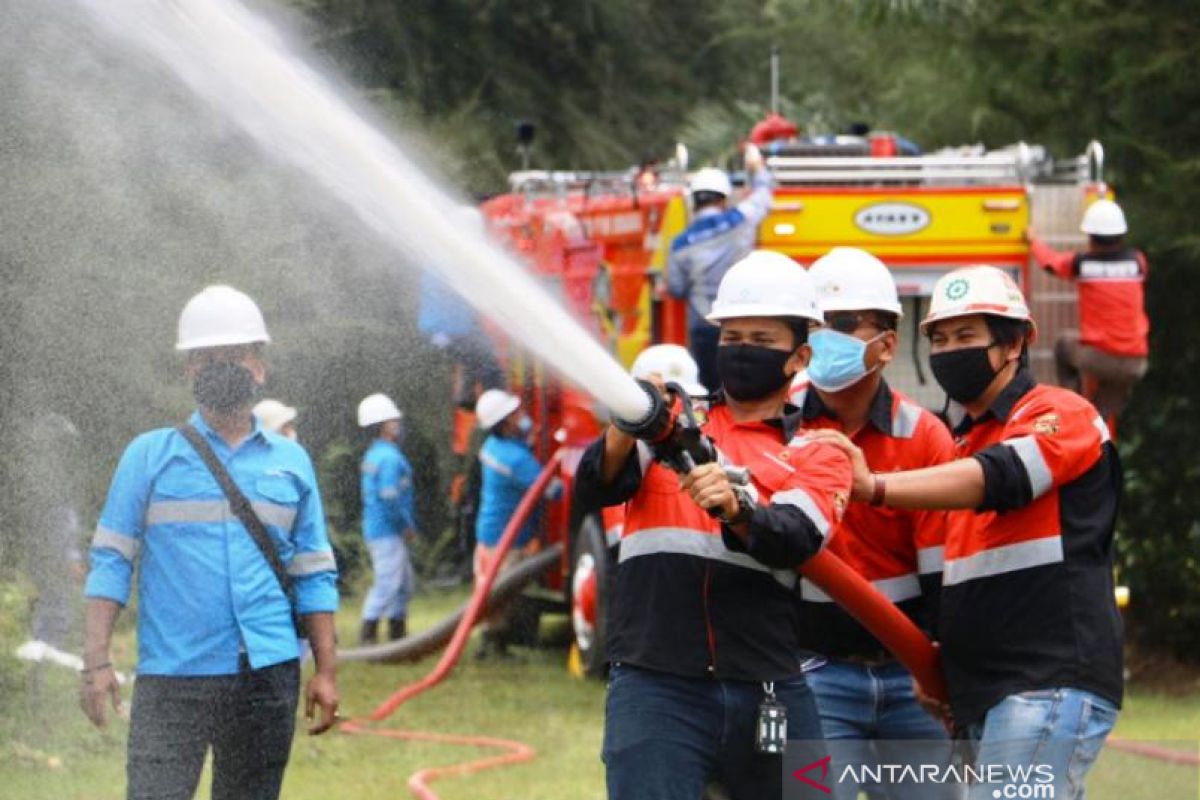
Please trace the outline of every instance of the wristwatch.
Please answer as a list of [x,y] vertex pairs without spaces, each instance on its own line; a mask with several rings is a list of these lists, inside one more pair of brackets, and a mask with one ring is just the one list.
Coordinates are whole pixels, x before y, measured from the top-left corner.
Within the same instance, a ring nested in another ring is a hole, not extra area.
[[723,511],[718,517],[723,524],[731,526],[750,522],[757,503],[744,487],[737,485],[733,485],[732,490],[737,500],[738,510],[732,515],[726,515]]

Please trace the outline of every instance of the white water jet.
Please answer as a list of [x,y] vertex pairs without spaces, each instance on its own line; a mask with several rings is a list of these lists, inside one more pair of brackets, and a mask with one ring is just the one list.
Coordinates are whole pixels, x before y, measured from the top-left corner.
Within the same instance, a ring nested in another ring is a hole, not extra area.
[[352,209],[362,221],[424,268],[434,270],[447,284],[517,341],[596,397],[620,417],[637,420],[646,414],[649,399],[623,369],[521,265],[482,237],[454,226],[456,203],[426,175],[395,144],[356,113],[320,75],[289,50],[276,29],[232,0],[77,0],[114,35],[163,62],[196,94],[231,118],[266,149],[310,175]]

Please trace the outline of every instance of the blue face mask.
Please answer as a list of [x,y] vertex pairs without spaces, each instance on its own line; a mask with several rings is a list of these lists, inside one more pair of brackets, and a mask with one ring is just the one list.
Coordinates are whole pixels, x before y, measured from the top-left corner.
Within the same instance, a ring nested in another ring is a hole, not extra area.
[[878,368],[878,364],[870,369],[865,366],[866,346],[884,336],[885,331],[867,342],[854,336],[829,329],[820,329],[809,334],[809,342],[814,353],[807,368],[808,378],[815,387],[825,392],[838,392],[853,385]]

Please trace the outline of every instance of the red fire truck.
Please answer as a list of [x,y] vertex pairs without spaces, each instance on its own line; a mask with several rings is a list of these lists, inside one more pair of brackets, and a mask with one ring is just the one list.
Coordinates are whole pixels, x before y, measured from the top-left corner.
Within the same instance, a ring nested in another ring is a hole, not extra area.
[[[944,272],[968,264],[987,263],[1009,270],[1027,292],[1041,331],[1041,343],[1030,353],[1040,379],[1053,378],[1052,345],[1058,331],[1075,324],[1074,293],[1058,289],[1031,267],[1024,232],[1031,221],[1045,237],[1062,247],[1078,244],[1077,226],[1085,204],[1109,191],[1103,182],[1103,149],[1092,141],[1081,156],[1055,161],[1042,147],[1020,144],[998,150],[964,147],[904,156],[899,137],[886,133],[797,140],[794,126],[767,119],[754,130],[776,183],[772,210],[759,229],[759,246],[787,254],[803,268],[835,245],[851,245],[871,251],[893,270],[912,331],[906,331],[906,353],[889,367],[888,381],[932,408],[940,408],[945,398],[924,372],[928,343],[915,330],[935,280]],[[668,248],[689,219],[686,152],[680,147],[676,157],[659,171],[597,172],[522,171],[511,175],[511,191],[482,205],[491,232],[524,258],[532,271],[558,292],[580,321],[604,341],[626,366],[649,343],[687,343],[684,304],[664,297],[660,291]],[[501,342],[512,383],[539,424],[538,457],[560,450],[561,477],[569,490],[544,514],[544,544],[561,547],[561,557],[532,592],[545,605],[570,611],[580,671],[598,675],[604,670],[605,605],[619,515],[571,508],[569,487],[583,449],[600,433],[603,413],[587,395],[548,374],[539,363]]]

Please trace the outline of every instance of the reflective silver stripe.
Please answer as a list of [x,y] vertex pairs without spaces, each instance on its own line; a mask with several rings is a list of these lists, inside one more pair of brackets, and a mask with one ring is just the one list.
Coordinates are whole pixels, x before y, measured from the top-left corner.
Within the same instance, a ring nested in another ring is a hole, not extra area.
[[[186,523],[214,523],[225,522],[235,518],[227,500],[180,500],[178,501],[156,501],[149,504],[146,515],[146,525]],[[264,524],[271,525],[290,530],[295,520],[297,512],[293,508],[263,501],[256,501],[251,503],[253,510]]]
[[933,573],[942,572],[944,563],[944,546],[938,546],[934,547],[919,548],[917,552],[918,566],[919,573],[923,575]]
[[[882,594],[893,602],[899,602],[921,596],[921,588],[916,572],[896,577],[871,581],[872,585]],[[806,601],[813,602],[828,603],[835,601],[815,584],[807,579],[801,579],[801,598]]]
[[641,530],[620,540],[619,562],[623,563],[637,557],[665,553],[687,555],[713,560],[771,575],[786,588],[794,588],[798,576],[791,570],[773,570],[744,553],[737,553],[727,549],[719,535],[690,529],[664,527]]
[[366,462],[361,465],[361,471],[366,474],[375,474],[379,471],[379,467],[377,464]]
[[898,404],[892,423],[891,435],[895,438],[902,438],[906,439],[914,437],[921,415],[921,408],[912,403],[902,400]]
[[799,488],[796,488],[776,493],[771,498],[771,504],[784,504],[796,506],[804,512],[814,524],[822,537],[827,537],[830,529],[830,523],[818,507],[816,503],[807,492]]
[[399,490],[395,488],[384,488],[379,491],[379,496],[384,499],[391,499],[399,496]]
[[1111,437],[1109,429],[1105,421],[1102,417],[1098,416],[1093,419],[1093,424],[1099,432],[1101,437],[1101,444],[1110,441]]
[[943,586],[960,584],[975,579],[997,575],[1018,570],[1063,562],[1063,552],[1061,536],[1048,537],[991,549],[968,557],[948,560],[945,564],[943,575]]
[[288,575],[299,576],[336,570],[336,563],[334,555],[331,551],[315,551],[315,552],[296,553],[287,568]]
[[619,524],[611,527],[606,530],[605,535],[606,543],[608,547],[616,546],[620,541],[623,530],[623,524]]
[[1041,497],[1053,486],[1053,477],[1034,436],[1029,435],[1002,442],[1013,449],[1024,466],[1030,481],[1034,499]]
[[291,530],[297,515],[296,509],[281,505],[262,501],[256,501],[251,503],[253,509],[264,524],[276,526],[286,530]]
[[136,538],[119,533],[97,524],[91,544],[92,548],[110,549],[115,551],[129,561],[133,561],[141,545]]
[[511,468],[497,460],[488,454],[483,452],[479,452],[479,459],[484,465],[498,472],[505,477],[512,477],[512,472]]

